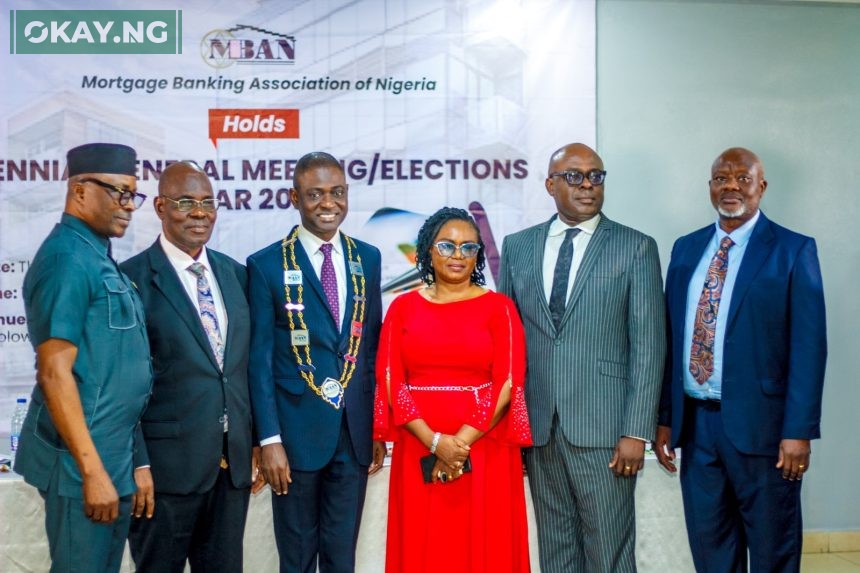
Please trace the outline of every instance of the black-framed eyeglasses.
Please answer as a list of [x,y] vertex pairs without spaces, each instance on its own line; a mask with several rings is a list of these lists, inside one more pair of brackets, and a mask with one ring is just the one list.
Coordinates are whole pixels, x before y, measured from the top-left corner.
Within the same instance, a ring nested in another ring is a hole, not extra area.
[[594,185],[602,185],[605,180],[607,172],[605,170],[593,169],[585,173],[576,170],[572,170],[548,174],[550,178],[555,177],[562,177],[569,186],[577,186],[581,184],[586,177]]
[[85,178],[80,180],[81,183],[93,183],[104,189],[121,206],[126,207],[130,201],[134,205],[135,209],[140,208],[148,197],[144,194],[108,183],[94,178]]
[[434,245],[439,255],[443,257],[452,257],[458,250],[463,258],[472,258],[476,257],[482,247],[477,243],[471,242],[467,242],[457,245],[449,241],[438,241]]
[[177,210],[181,212],[189,212],[193,210],[198,209],[209,213],[214,212],[219,208],[219,203],[213,198],[209,198],[201,200],[196,200],[188,198],[183,198],[176,200],[162,195],[161,198],[173,202]]

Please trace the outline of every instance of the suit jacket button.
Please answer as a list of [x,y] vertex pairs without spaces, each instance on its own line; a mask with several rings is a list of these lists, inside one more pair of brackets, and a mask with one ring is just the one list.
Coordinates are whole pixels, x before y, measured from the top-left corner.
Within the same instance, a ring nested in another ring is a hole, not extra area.
[[554,342],[555,346],[560,346],[562,342],[562,340],[560,339],[556,339]]
[[228,378],[226,376],[222,376],[222,382],[223,384],[227,384],[228,382]]

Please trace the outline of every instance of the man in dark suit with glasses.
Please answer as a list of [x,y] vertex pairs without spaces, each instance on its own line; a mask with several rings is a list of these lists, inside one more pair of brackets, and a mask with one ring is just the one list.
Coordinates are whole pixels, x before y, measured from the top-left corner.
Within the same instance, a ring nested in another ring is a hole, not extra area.
[[643,466],[645,440],[653,438],[665,349],[664,307],[659,257],[654,239],[609,219],[602,211],[606,171],[597,152],[579,143],[561,147],[551,157],[545,187],[559,212],[548,221],[507,237],[503,243],[499,289],[514,300],[524,321],[527,345],[528,373],[525,388],[534,446],[525,453],[538,527],[541,569],[545,573],[580,571],[615,573],[636,571],[634,497],[636,477]]
[[243,536],[252,482],[252,427],[247,373],[250,333],[249,309],[246,296],[247,278],[244,266],[225,255],[206,247],[217,218],[217,203],[207,176],[194,162],[171,163],[161,174],[154,208],[162,223],[162,233],[151,247],[121,265],[135,282],[144,302],[155,376],[152,396],[141,422],[141,436],[135,459],[135,478],[139,487],[134,499],[130,543],[132,556],[139,571],[182,572],[188,560],[193,570],[212,572],[242,571]]

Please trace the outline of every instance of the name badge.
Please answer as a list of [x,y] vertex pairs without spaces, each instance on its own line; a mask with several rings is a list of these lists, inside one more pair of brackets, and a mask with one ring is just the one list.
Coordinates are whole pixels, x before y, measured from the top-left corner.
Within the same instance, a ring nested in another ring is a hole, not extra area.
[[284,270],[284,284],[289,285],[301,285],[303,281],[302,272],[301,270]]
[[308,330],[304,329],[291,330],[291,344],[294,346],[307,346],[309,343],[309,337]]
[[362,264],[357,261],[349,261],[349,266],[351,274],[360,276],[364,276],[363,271]]

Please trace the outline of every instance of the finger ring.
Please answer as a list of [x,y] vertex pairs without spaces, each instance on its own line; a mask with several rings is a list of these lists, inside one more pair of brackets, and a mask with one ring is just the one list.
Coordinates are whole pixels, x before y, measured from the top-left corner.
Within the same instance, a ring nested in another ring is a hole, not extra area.
[[460,470],[459,468],[458,475],[463,475],[463,472],[464,474],[462,467]]
[[799,464],[799,469],[804,469],[805,467],[805,465],[803,464]]
[[448,475],[445,471],[440,471],[438,474],[439,479],[444,483],[446,483],[448,479]]
[[623,468],[626,470],[631,470],[632,468],[632,467],[628,465]]

